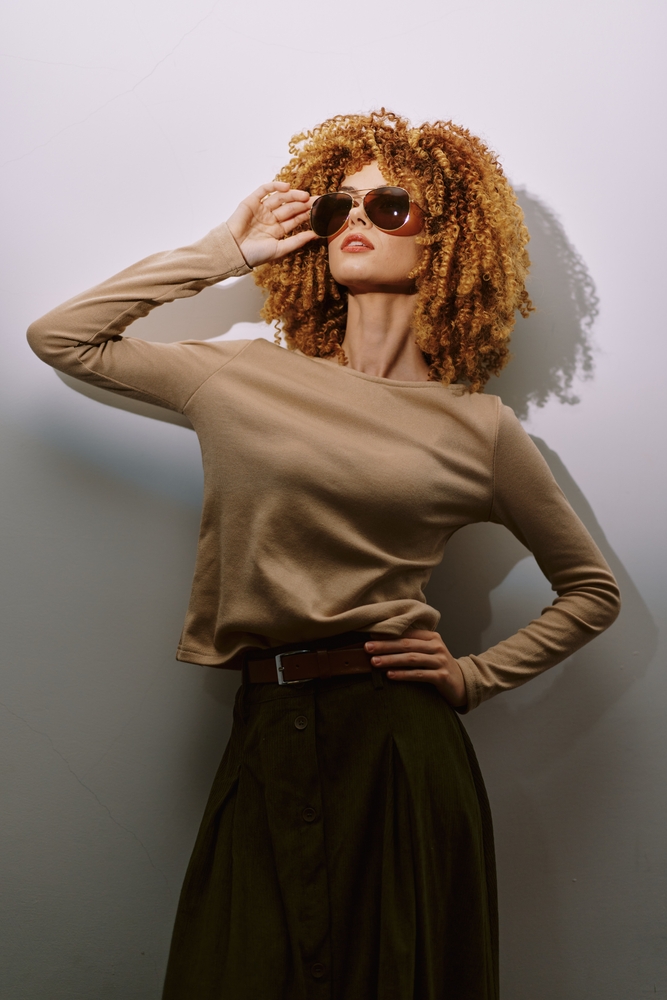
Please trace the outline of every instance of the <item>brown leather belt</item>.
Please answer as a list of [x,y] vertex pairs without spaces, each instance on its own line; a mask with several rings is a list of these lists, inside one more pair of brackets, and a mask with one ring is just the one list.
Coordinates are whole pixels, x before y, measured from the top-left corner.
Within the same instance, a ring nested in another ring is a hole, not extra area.
[[276,683],[280,685],[314,679],[350,674],[368,673],[372,671],[371,658],[365,651],[361,642],[350,646],[332,649],[312,647],[308,649],[289,651],[261,659],[247,659],[248,679],[253,683]]

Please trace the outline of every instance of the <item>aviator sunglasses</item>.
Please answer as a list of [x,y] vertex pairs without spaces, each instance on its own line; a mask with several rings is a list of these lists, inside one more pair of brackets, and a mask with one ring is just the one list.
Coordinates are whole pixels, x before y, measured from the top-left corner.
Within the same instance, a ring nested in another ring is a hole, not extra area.
[[361,203],[368,218],[374,226],[382,231],[399,235],[416,235],[423,227],[423,213],[415,203],[410,201],[409,193],[404,188],[389,186],[381,187],[355,192],[356,197],[346,191],[338,191],[318,197],[312,205],[310,213],[310,224],[313,231],[321,238],[333,238],[342,231],[359,196],[364,193]]

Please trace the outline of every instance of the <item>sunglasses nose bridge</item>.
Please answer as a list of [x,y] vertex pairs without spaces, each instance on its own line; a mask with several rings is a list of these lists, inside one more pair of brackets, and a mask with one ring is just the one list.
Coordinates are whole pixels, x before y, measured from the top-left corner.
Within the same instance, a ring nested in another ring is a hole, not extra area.
[[367,214],[364,202],[364,197],[358,196],[353,198],[353,203],[350,209],[348,216],[347,224],[350,225],[357,221],[366,226],[373,225]]

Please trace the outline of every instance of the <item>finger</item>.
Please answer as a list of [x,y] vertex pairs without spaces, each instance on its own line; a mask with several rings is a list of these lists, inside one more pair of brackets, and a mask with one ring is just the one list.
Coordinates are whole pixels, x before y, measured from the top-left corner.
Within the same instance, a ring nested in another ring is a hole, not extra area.
[[284,191],[275,191],[268,194],[261,199],[261,204],[266,208],[274,212],[279,209],[284,205],[295,203],[301,204],[311,201],[311,197],[308,192],[298,189],[289,189]]
[[412,681],[435,684],[437,683],[437,676],[432,671],[426,670],[392,670],[387,672],[386,676],[391,680],[402,681]]
[[310,199],[306,202],[301,200],[288,202],[276,207],[273,211],[274,217],[281,222],[288,220],[297,214],[310,213]]
[[277,181],[273,181],[262,185],[249,195],[247,200],[254,200],[261,201],[276,191],[285,192],[289,190],[290,186],[287,182]]
[[312,240],[318,238],[316,234],[311,230],[306,230],[287,237],[284,239],[277,241],[276,250],[273,259],[279,259],[296,250],[302,247]]
[[289,233],[298,226],[309,221],[309,211],[305,211],[286,221],[281,224],[285,233]]
[[411,638],[409,639],[403,638],[392,640],[374,640],[366,643],[365,648],[367,652],[374,654],[395,653],[403,651],[419,652],[433,654],[441,648],[438,639],[423,639]]
[[442,666],[442,662],[432,655],[416,652],[404,652],[371,657],[372,665],[380,669],[408,668],[413,669],[425,669],[431,671],[436,670]]

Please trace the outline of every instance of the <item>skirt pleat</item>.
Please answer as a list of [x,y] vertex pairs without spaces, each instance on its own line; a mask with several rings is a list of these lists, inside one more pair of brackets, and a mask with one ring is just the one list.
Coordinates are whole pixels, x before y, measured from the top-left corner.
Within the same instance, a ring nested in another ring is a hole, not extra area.
[[493,841],[488,802],[474,752],[459,717],[429,684],[391,682],[376,670],[370,675],[334,678],[290,686],[244,684],[238,693],[231,737],[212,789],[179,902],[163,1000],[494,1000],[498,1000],[497,915]]

